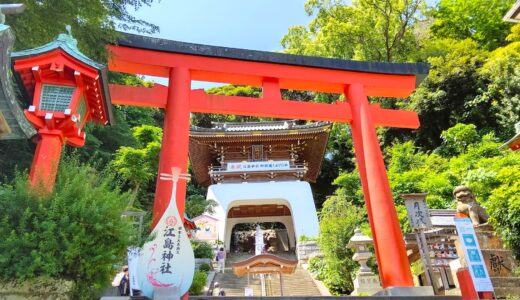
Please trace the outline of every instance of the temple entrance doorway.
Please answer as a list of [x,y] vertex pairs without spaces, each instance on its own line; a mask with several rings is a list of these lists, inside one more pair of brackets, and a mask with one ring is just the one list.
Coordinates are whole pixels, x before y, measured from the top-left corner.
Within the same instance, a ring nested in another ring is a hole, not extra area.
[[264,250],[266,253],[283,252],[294,250],[296,246],[296,238],[295,227],[291,210],[290,204],[285,201],[266,202],[257,204],[259,200],[254,201],[238,201],[230,205],[226,215],[224,228],[224,244],[230,253],[249,253],[254,255],[255,251],[255,236],[257,225],[259,225],[264,237]]
[[256,223],[241,223],[234,225],[231,231],[230,252],[235,253],[244,253],[255,254],[255,235],[257,226],[260,226],[263,236],[264,247],[262,252],[276,254],[282,252],[287,252],[291,250],[289,242],[289,234],[285,225],[280,222],[260,222]]

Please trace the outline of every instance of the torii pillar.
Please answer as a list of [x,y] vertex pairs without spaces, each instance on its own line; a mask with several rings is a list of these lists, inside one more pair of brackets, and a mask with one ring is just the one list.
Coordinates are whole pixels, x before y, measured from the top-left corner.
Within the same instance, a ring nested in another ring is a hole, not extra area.
[[363,86],[359,84],[352,84],[347,88],[346,97],[349,101],[352,112],[352,137],[366,205],[374,243],[376,255],[380,270],[385,270],[380,273],[381,281],[387,286],[408,286],[412,280],[412,278],[398,218],[393,200],[384,162],[369,105]]
[[[187,173],[190,115],[189,99],[191,90],[191,79],[189,69],[180,67],[178,68],[171,68],[169,71],[169,83],[166,103],[162,145],[160,154],[158,174],[165,173],[169,173],[172,167],[179,167],[182,173]],[[152,223],[152,229],[160,219],[162,214],[156,212],[164,212],[168,204],[171,194],[171,190],[172,181],[159,180],[159,177],[156,184],[156,190],[154,202],[154,211]],[[182,219],[185,208],[186,182],[180,182],[177,187],[177,206]]]

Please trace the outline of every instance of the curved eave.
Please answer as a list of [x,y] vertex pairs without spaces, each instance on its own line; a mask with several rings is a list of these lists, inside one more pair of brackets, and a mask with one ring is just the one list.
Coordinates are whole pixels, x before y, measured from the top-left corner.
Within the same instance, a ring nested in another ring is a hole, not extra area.
[[50,52],[57,49],[61,49],[68,54],[78,60],[98,70],[106,69],[106,66],[95,61],[89,58],[82,53],[70,46],[67,42],[60,40],[56,40],[42,46],[30,49],[13,52],[11,55],[11,58],[16,59],[29,57],[36,56]]
[[327,69],[371,73],[398,75],[412,75],[416,76],[416,85],[419,85],[422,80],[427,76],[429,69],[428,63],[395,63],[375,62],[348,60],[311,56],[306,56],[272,52],[242,49],[189,43],[150,37],[127,33],[120,32],[121,37],[118,39],[117,44],[123,46],[156,51],[211,57],[225,58],[237,60],[279,64]]
[[[275,255],[269,254],[260,254],[239,262],[233,263],[233,269],[234,273],[238,276],[243,276],[249,273],[272,273],[279,272],[287,274],[294,273],[297,266],[298,262],[297,260],[290,260],[279,257]],[[263,267],[272,268],[276,271],[266,272],[250,272],[256,268],[265,268]]]
[[517,133],[514,137],[502,145],[501,145],[499,149],[502,150],[509,148],[510,149],[514,151],[516,151],[520,149],[520,133]]
[[190,137],[204,139],[202,138],[213,139],[224,139],[227,137],[254,137],[252,138],[266,137],[291,136],[307,134],[317,134],[326,131],[330,131],[331,126],[331,122],[321,122],[316,125],[299,125],[301,126],[288,129],[263,130],[247,131],[225,131],[220,129],[216,129],[197,127],[194,126],[190,131]]
[[[36,48],[11,53],[11,66],[17,82],[20,87],[24,87],[23,81],[19,76],[18,72],[14,71],[14,64],[16,60],[35,57],[49,53],[58,49],[62,50],[65,54],[78,61],[96,70],[98,75],[99,86],[102,90],[102,94],[104,98],[103,105],[106,112],[106,117],[109,124],[114,124],[115,119],[113,115],[108,83],[108,76],[107,67],[90,59],[80,52],[72,48],[65,42],[58,40]],[[21,88],[27,104],[31,102],[25,88]]]

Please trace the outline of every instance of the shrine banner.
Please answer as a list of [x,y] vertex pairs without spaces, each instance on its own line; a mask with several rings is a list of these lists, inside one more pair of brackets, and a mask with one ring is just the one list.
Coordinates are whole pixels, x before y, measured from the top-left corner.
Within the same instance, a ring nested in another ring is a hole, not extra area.
[[290,161],[257,161],[255,162],[231,162],[227,163],[226,172],[247,171],[256,171],[277,170],[283,170],[290,169]]
[[140,290],[138,282],[137,273],[138,275],[138,260],[140,251],[140,247],[130,247],[127,249],[128,265],[129,271],[130,293],[132,297],[133,295],[133,290]]
[[138,282],[143,295],[153,298],[153,295],[157,290],[162,289],[178,293],[178,298],[186,293],[190,287],[194,276],[195,263],[193,250],[189,239],[184,227],[178,211],[175,199],[175,193],[176,181],[175,179],[173,185],[172,198],[167,208],[151,234],[152,240],[145,243],[140,253],[138,264]]
[[475,289],[478,292],[493,292],[494,290],[481,252],[472,222],[470,218],[454,218],[460,243],[464,251],[465,260],[468,266]]

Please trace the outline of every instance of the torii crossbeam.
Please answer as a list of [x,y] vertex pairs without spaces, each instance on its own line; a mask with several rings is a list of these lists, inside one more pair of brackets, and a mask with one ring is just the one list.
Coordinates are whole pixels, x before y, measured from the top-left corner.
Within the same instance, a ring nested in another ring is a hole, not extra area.
[[[164,132],[158,173],[168,172],[172,167],[179,167],[183,173],[187,172],[190,112],[195,112],[328,121],[348,123],[352,126],[352,136],[368,214],[373,236],[383,287],[400,287],[413,286],[412,277],[379,143],[375,130],[376,125],[405,128],[417,128],[420,124],[415,112],[384,109],[375,104],[369,104],[367,96],[392,97],[408,97],[429,71],[426,64],[400,64],[351,61],[237,49],[184,43],[129,34],[124,34],[118,45],[109,45],[109,70],[120,72],[165,77],[169,79],[168,87],[158,85],[148,88],[111,85],[110,90],[114,104],[165,108]],[[202,90],[191,90],[191,80],[258,86],[263,88],[263,98],[208,95]],[[290,89],[343,94],[347,100],[330,104],[301,102],[282,99],[280,89]],[[154,208],[154,224],[160,218],[170,199],[172,181],[157,180]],[[184,213],[186,188],[185,182],[179,182],[176,198],[180,214]]]

